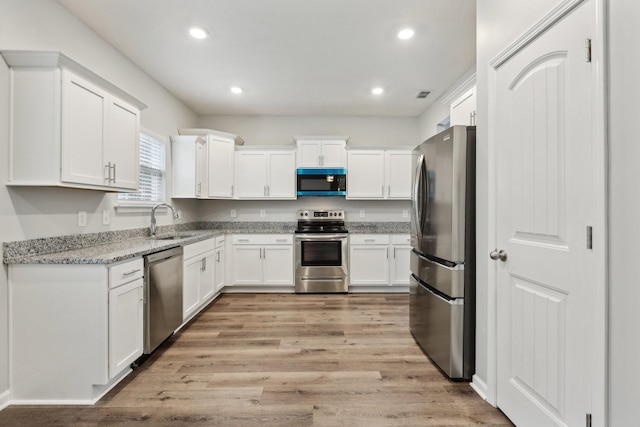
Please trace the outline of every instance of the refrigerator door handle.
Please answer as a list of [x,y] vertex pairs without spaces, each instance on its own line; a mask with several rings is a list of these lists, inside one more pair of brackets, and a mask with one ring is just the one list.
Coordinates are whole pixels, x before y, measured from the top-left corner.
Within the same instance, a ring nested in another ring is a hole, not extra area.
[[422,227],[421,206],[419,206],[420,198],[419,192],[421,185],[422,170],[424,166],[424,154],[421,154],[418,159],[415,172],[413,193],[412,197],[413,203],[414,213],[416,229],[416,235],[418,242],[418,248],[422,247],[421,246],[422,238]]

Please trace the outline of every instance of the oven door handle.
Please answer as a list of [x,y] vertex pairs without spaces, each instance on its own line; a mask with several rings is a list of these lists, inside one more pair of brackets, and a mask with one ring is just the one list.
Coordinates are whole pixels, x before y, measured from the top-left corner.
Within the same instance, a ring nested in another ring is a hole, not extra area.
[[310,234],[299,234],[295,235],[295,241],[301,241],[305,240],[305,241],[334,240],[340,240],[347,239],[348,236],[344,234],[340,234],[318,233],[314,233]]

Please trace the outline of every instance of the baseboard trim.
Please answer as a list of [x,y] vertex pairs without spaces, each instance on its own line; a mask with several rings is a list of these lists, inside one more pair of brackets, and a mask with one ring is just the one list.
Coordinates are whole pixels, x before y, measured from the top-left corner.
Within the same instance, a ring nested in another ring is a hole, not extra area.
[[0,411],[4,409],[11,404],[10,399],[10,390],[5,390],[4,392],[0,393]]
[[484,400],[488,402],[487,395],[487,384],[480,378],[476,375],[473,375],[471,384],[470,385],[475,392]]

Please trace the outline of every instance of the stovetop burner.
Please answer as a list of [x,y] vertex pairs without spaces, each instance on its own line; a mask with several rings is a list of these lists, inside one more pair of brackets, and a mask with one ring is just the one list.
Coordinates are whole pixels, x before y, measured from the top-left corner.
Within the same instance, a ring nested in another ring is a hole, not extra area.
[[307,210],[303,210],[297,212],[298,221],[298,225],[295,231],[297,233],[348,233],[344,220],[345,215],[343,210],[317,210],[311,211]]

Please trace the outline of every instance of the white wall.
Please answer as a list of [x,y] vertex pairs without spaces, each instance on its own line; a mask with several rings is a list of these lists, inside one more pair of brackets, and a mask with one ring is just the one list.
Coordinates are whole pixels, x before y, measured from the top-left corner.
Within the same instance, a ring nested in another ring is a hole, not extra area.
[[[489,268],[495,268],[495,264],[489,261],[488,252],[495,247],[495,236],[488,233],[489,216],[491,209],[488,203],[488,176],[491,165],[487,148],[488,140],[488,76],[489,62],[499,53],[558,4],[560,0],[483,0],[477,2],[476,10],[477,16],[477,75],[477,225],[477,289],[476,374],[482,382],[493,381],[487,360],[487,354],[492,350],[487,347],[487,301],[494,295],[488,295],[487,288]],[[489,384],[488,400],[495,404],[495,398]]]
[[416,145],[420,142],[417,119],[404,117],[342,117],[320,116],[206,116],[200,118],[198,122],[199,127],[235,133],[242,137],[247,145],[277,145],[294,143],[293,135],[342,135],[349,136],[348,145],[406,145]]
[[[149,106],[141,115],[141,125],[157,133],[167,135],[176,133],[176,127],[195,126],[196,115],[109,44],[100,38],[53,0],[3,0],[0,12],[0,50],[58,50],[140,99]],[[113,209],[116,195],[84,190],[45,188],[11,188],[4,186],[8,179],[8,105],[9,71],[4,61],[0,61],[0,239],[1,242],[51,236],[143,227],[148,225],[149,214],[116,215]],[[7,335],[7,270],[5,265],[0,280],[0,406],[8,391]],[[88,227],[77,228],[77,213],[80,209],[88,212]],[[110,210],[112,214],[112,224],[104,227],[100,218],[103,210]],[[187,201],[178,206],[189,216],[197,209]],[[160,226],[170,221],[166,215],[159,219]]]
[[637,19],[640,15],[640,2],[633,0],[609,0],[609,38],[608,49],[610,62],[609,93],[609,266],[609,394],[610,426],[624,426],[637,425],[640,418],[640,393],[636,386],[640,381],[640,373],[636,367],[640,353],[640,339],[636,328],[640,323],[640,294],[638,262],[640,235],[640,193],[637,182],[637,171],[640,164],[640,146],[636,124],[640,113],[638,99],[640,99],[640,51],[637,47],[638,34]]

